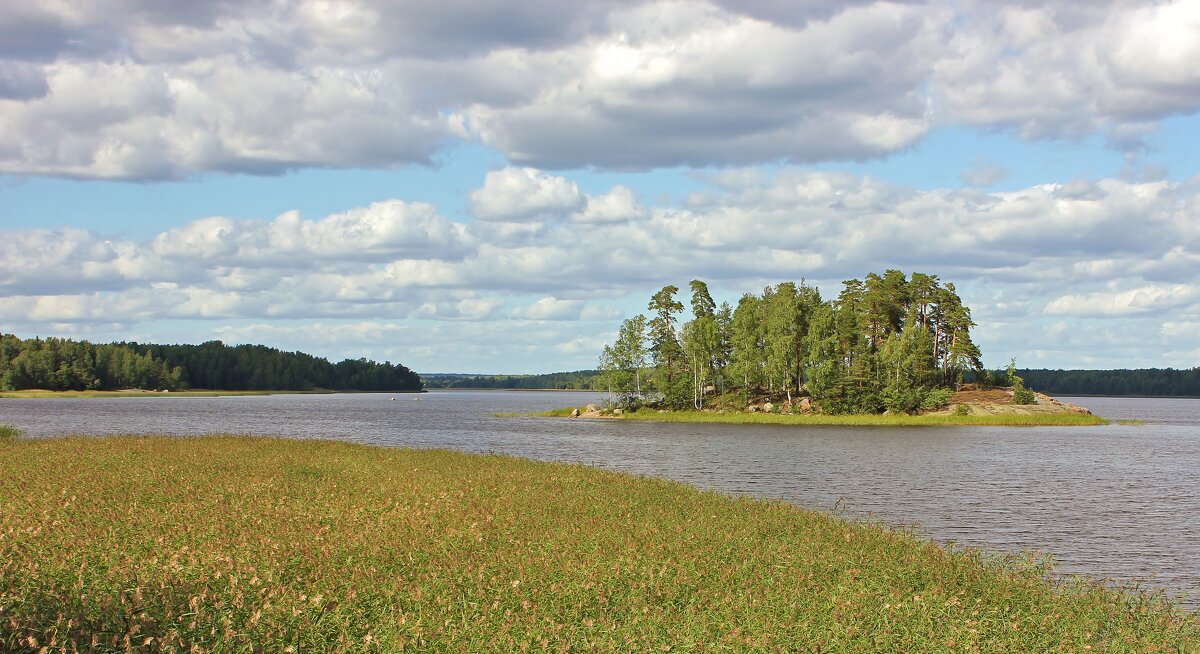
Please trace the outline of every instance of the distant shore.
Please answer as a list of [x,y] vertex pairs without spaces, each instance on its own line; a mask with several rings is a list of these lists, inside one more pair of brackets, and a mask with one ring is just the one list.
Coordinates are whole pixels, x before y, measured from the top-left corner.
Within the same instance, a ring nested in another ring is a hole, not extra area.
[[377,394],[402,394],[421,393],[426,391],[344,391],[322,390],[231,390],[195,389],[179,391],[157,391],[137,389],[126,389],[106,391],[53,391],[41,389],[27,389],[29,390],[0,391],[0,399],[67,398],[106,398],[129,397],[211,397],[234,396],[253,396],[295,394],[328,394],[369,392]]

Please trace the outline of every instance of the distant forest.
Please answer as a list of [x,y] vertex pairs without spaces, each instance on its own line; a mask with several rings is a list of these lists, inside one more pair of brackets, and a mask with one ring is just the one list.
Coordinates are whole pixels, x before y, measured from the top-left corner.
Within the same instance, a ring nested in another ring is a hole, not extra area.
[[1182,369],[1160,369],[1108,370],[1060,370],[1026,369],[1017,371],[1028,387],[1052,395],[1073,395],[1152,396],[1200,396],[1200,368]]
[[[1052,395],[1175,396],[1200,396],[1200,368],[1179,370],[1166,369],[1111,370],[1071,370],[1017,369],[1017,373],[1029,388]],[[598,369],[535,375],[435,374],[423,374],[422,378],[427,388],[594,390],[605,390]],[[989,371],[989,382],[1003,386],[1006,372],[1002,370]],[[977,381],[972,373],[968,372],[966,381]]]
[[421,374],[425,388],[462,389],[587,390],[597,390],[601,388],[597,370],[574,371],[533,375],[495,375],[448,373]]
[[358,359],[348,359],[335,364],[325,359],[298,352],[285,352],[261,345],[228,346],[218,340],[196,345],[165,345],[130,343],[97,344],[60,338],[22,339],[10,334],[0,334],[0,390],[43,389],[56,391],[109,390],[132,388],[151,390],[182,390],[190,388],[229,390],[307,390],[416,391],[422,388],[420,377],[403,365]]

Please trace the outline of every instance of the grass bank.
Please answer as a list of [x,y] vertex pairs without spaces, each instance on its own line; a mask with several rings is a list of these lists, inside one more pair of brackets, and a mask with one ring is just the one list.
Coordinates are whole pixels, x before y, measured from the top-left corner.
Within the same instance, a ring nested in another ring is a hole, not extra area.
[[[971,415],[863,415],[778,414],[768,413],[721,413],[702,411],[674,411],[660,412],[648,409],[643,409],[636,412],[615,416],[605,416],[605,419],[660,422],[818,426],[1083,426],[1108,424],[1107,420],[1098,416],[1068,413]],[[568,417],[573,409],[567,408],[529,414],[544,417]]]
[[497,456],[374,448],[327,442],[219,437],[190,439],[125,437],[0,441],[0,650],[100,651],[345,652],[421,650],[464,652],[697,650],[701,651],[1178,652],[1200,648],[1200,619],[1144,596],[1124,595],[1083,583],[1051,585],[1034,568],[990,563],[976,551],[952,552],[909,535],[776,503],[738,499],[659,480]]
[[225,390],[206,390],[202,389],[165,392],[135,389],[107,391],[54,391],[38,389],[32,390],[0,391],[0,399],[7,398],[13,399],[24,398],[99,398],[122,397],[207,397],[230,396],[252,396],[282,394],[327,394],[333,391],[253,391]]

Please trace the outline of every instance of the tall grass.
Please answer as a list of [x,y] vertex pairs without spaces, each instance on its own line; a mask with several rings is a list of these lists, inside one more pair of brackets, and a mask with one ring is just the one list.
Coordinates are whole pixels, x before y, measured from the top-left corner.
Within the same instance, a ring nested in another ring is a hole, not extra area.
[[[616,419],[642,421],[682,423],[759,424],[786,425],[837,426],[1080,426],[1109,424],[1107,420],[1096,416],[1070,413],[999,414],[995,415],[885,415],[863,414],[841,415],[752,413],[719,413],[704,411],[658,411],[643,409],[636,412],[610,417]],[[546,417],[562,417],[570,414],[571,409],[557,409],[535,414]]]
[[775,503],[723,496],[665,481],[505,457],[362,447],[336,443],[224,437],[191,439],[123,438],[11,441],[0,450],[0,651],[309,652],[725,651],[834,652],[1188,652],[1200,649],[1200,620],[1147,596],[1121,594],[1090,584],[1052,585],[1034,569],[997,565],[975,551],[952,552],[905,534]]
[[12,440],[22,435],[22,431],[15,426],[10,424],[0,424],[0,440]]

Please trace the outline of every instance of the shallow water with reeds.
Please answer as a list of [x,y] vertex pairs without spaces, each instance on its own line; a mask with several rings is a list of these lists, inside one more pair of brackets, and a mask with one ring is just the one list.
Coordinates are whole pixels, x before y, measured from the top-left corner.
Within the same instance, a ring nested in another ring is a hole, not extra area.
[[587,393],[446,391],[415,395],[359,394],[200,398],[0,399],[0,423],[12,423],[31,436],[121,433],[236,433],[336,439],[387,446],[444,448],[474,452],[500,452],[537,459],[584,463],[610,469],[670,478],[705,488],[786,500],[800,505],[898,525],[912,525],[932,539],[1000,550],[1035,549],[1053,555],[1061,572],[1140,583],[1144,587],[1191,595],[1184,603],[1200,608],[1200,494],[1200,399],[1064,398],[1108,418],[1142,420],[1143,424],[1090,427],[922,427],[888,428],[644,423],[621,421],[494,417],[495,412],[527,412],[600,401],[601,396]]

